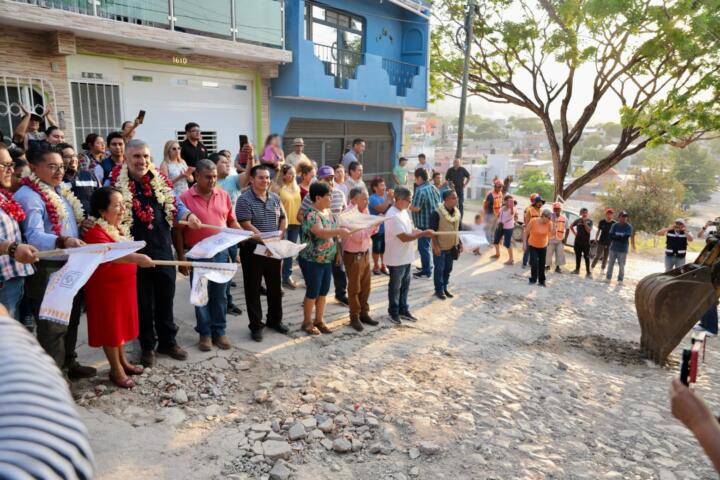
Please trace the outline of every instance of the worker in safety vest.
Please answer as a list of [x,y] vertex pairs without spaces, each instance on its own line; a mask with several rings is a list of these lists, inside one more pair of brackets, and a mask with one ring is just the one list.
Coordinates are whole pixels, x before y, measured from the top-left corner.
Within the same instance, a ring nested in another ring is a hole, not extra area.
[[502,192],[503,182],[497,178],[494,182],[494,188],[486,197],[483,207],[485,218],[485,230],[486,238],[489,244],[492,244],[494,237],[494,233],[496,228],[497,222],[503,202],[503,194]]
[[656,236],[666,236],[665,265],[665,270],[669,271],[684,265],[688,242],[691,242],[693,239],[692,235],[687,231],[683,218],[677,218],[673,224],[656,232]]
[[553,209],[553,213],[551,217],[553,235],[549,241],[547,259],[547,264],[546,269],[549,269],[553,262],[553,256],[555,259],[555,273],[561,273],[561,268],[565,263],[564,241],[567,227],[567,221],[561,210],[562,206],[560,202],[556,202],[552,205]]
[[[540,216],[542,211],[542,206],[546,203],[538,193],[533,193],[530,197],[530,201],[531,205],[524,210],[524,225],[528,225],[531,220]],[[524,252],[522,262],[522,268],[524,268],[528,265],[529,257],[529,250],[525,239],[523,246]]]

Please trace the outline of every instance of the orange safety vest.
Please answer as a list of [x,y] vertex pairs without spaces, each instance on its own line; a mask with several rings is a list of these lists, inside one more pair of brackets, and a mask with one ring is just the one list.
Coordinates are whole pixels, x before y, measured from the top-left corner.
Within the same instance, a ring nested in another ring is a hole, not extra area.
[[531,205],[526,209],[524,213],[525,221],[526,224],[530,222],[533,218],[538,218],[541,214],[541,213],[540,209],[536,208],[535,207]]
[[566,230],[565,226],[566,222],[566,217],[561,214],[553,220],[553,231],[554,229],[556,239],[560,240],[560,241],[564,240]]

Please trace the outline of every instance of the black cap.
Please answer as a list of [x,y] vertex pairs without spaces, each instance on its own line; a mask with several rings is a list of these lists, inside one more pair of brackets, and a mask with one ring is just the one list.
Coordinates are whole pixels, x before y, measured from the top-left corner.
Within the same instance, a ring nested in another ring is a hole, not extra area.
[[620,210],[619,216],[622,217],[628,217],[629,215],[627,211],[623,210],[621,212]]

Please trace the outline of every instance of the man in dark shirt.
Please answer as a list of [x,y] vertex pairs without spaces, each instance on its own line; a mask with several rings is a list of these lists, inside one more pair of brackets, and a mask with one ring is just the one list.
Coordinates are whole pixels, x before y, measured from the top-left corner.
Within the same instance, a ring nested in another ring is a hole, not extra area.
[[605,218],[601,220],[598,225],[598,230],[595,239],[598,243],[597,251],[592,263],[591,267],[593,270],[598,262],[602,259],[601,270],[605,269],[607,264],[609,252],[609,248],[611,240],[609,236],[610,229],[615,222],[613,218],[614,212],[613,208],[605,208]]
[[183,159],[189,167],[195,167],[197,162],[202,159],[208,158],[208,153],[207,149],[201,141],[201,131],[200,127],[197,123],[191,122],[185,125],[185,129],[186,139],[181,144],[181,155]]
[[445,180],[451,182],[458,197],[458,206],[461,216],[461,220],[464,213],[464,190],[471,177],[469,172],[461,164],[460,159],[455,158],[453,162],[453,166],[446,172]]
[[[166,208],[168,203],[173,201],[173,192],[166,183],[163,193],[165,197],[163,205],[159,201],[151,179],[160,174],[153,168],[149,168],[152,162],[148,145],[141,140],[134,139],[127,143],[125,155],[127,172],[127,179],[123,180],[124,174],[122,169],[114,185],[125,195],[135,193],[133,200],[138,202],[138,208],[132,208],[132,220],[131,235],[137,241],[146,241],[146,246],[139,252],[158,260],[173,260],[174,256],[172,248],[171,223],[177,220],[188,220],[193,228],[198,228],[200,221],[184,206],[178,197],[175,218],[167,219]],[[173,312],[176,278],[176,270],[174,266],[157,266],[153,268],[137,269],[137,284],[140,333],[139,338],[142,350],[141,363],[146,367],[153,367],[155,363],[155,346],[159,352],[177,360],[185,360],[188,354],[176,343],[176,335],[178,328],[174,322]],[[144,193],[144,176],[150,181],[152,195],[147,197]],[[141,219],[138,215],[137,211],[145,212]],[[134,188],[129,187],[132,181]]]
[[82,204],[85,214],[89,216],[91,211],[90,204],[90,199],[94,191],[100,187],[100,183],[93,173],[87,170],[79,170],[79,159],[77,154],[72,146],[66,143],[62,143],[57,146],[60,150],[65,167],[65,173],[63,179],[63,183],[67,185]]
[[579,275],[581,258],[584,257],[586,272],[586,277],[591,277],[590,262],[589,256],[590,248],[590,236],[593,224],[591,219],[588,218],[588,209],[583,207],[580,211],[580,217],[571,224],[570,229],[575,237],[573,246],[576,259],[576,268],[573,273]]
[[[266,325],[280,333],[286,334],[289,330],[282,322],[281,260],[270,256],[256,254],[255,251],[259,244],[254,239],[240,243],[240,256],[242,267],[246,303],[252,339],[258,342],[263,340],[263,330]],[[250,171],[250,179],[251,187],[239,197],[236,203],[236,218],[242,228],[258,234],[279,231],[279,237],[283,239],[287,224],[287,218],[278,195],[269,191],[270,183],[270,175],[269,168],[263,165],[256,165]],[[260,288],[263,277],[266,283],[268,310],[266,324],[262,323],[262,307],[260,299]]]

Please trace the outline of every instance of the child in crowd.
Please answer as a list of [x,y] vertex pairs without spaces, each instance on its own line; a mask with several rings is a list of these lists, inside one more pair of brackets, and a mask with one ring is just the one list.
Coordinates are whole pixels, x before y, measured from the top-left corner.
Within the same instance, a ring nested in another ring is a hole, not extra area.
[[[472,229],[474,232],[483,233],[484,235],[485,229],[485,225],[483,222],[483,217],[481,214],[477,214],[474,220],[474,224],[472,225]],[[481,252],[479,245],[478,247],[472,250],[473,254],[480,256]]]

